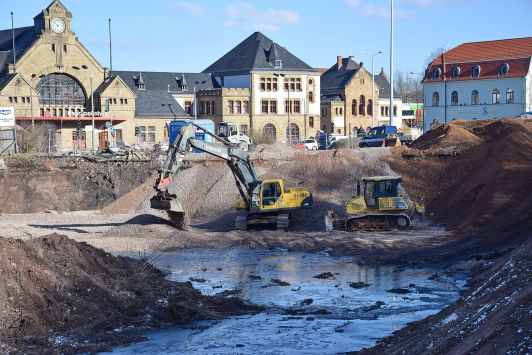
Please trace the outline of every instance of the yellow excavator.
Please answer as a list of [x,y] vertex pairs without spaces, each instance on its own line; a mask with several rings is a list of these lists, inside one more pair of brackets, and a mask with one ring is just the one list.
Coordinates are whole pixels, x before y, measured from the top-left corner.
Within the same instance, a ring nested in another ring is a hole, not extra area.
[[414,212],[424,213],[424,207],[416,204],[413,209],[409,207],[404,197],[398,192],[398,188],[401,181],[401,176],[376,176],[362,178],[363,188],[363,193],[361,195],[360,182],[357,183],[357,195],[345,204],[347,217],[342,217],[338,216],[330,209],[325,218],[326,231],[338,230],[349,231],[357,231],[361,230],[368,231],[378,230],[405,229],[409,228],[411,221],[411,217]]
[[[225,160],[233,173],[240,196],[236,203],[236,209],[245,212],[236,218],[235,229],[246,230],[248,226],[254,224],[275,223],[278,229],[287,230],[289,223],[289,213],[295,210],[312,208],[314,204],[312,194],[304,187],[285,187],[282,179],[259,180],[256,176],[254,166],[247,151],[240,148],[238,144],[232,143],[197,125],[190,121],[180,129],[163,162],[155,186],[156,193],[150,200],[152,208],[167,211],[170,218],[178,227],[183,228],[186,221],[186,213],[182,205],[176,200],[177,196],[168,192],[173,176],[179,171],[183,157],[195,148]],[[203,131],[208,135],[214,138],[214,142],[197,139],[195,133],[199,130]]]

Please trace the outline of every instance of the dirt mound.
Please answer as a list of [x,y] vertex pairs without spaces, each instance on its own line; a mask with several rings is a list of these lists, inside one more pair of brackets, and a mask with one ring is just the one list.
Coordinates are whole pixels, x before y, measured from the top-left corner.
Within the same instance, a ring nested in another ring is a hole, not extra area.
[[476,135],[466,128],[467,122],[465,121],[455,121],[448,124],[439,126],[429,131],[412,143],[412,148],[422,150],[443,148],[441,149],[465,149],[478,144],[481,142],[481,138]]
[[514,354],[527,353],[532,345],[532,331],[530,327],[532,316],[530,310],[532,306],[531,267],[532,242],[528,241],[525,245],[519,247],[511,253],[490,264],[485,270],[480,270],[469,284],[469,289],[463,292],[460,299],[437,314],[426,319],[412,324],[396,332],[393,336],[380,340],[376,347],[362,351],[363,354],[394,354],[417,353],[452,354]]
[[[412,191],[424,198],[430,215],[435,220],[442,223],[458,235],[465,236],[477,235],[484,231],[483,241],[497,242],[503,240],[511,229],[522,230],[524,226],[532,226],[532,199],[530,193],[532,189],[532,122],[512,119],[472,122],[467,129],[482,141],[480,143],[449,154],[443,154],[436,149],[417,150],[402,147],[394,150],[394,158],[389,160],[391,167],[403,176],[403,181],[408,191]],[[442,131],[448,129],[443,125]],[[423,139],[429,144],[428,138]]]
[[[164,275],[146,261],[114,256],[84,243],[78,243],[58,234],[26,241],[0,238],[0,340],[0,350],[4,352],[10,349],[40,352],[46,349],[63,352],[87,350],[91,351],[104,349],[107,344],[116,340],[111,330],[131,326],[146,326],[150,327],[173,323],[183,323],[207,318],[216,319],[229,314],[238,314],[248,310],[247,306],[236,300],[203,296],[188,283],[173,283],[164,279]],[[69,337],[58,336],[67,332]]]
[[288,152],[292,152],[296,149],[287,144],[279,142],[275,142],[271,144],[260,144],[255,147],[254,152],[265,153],[271,153]]

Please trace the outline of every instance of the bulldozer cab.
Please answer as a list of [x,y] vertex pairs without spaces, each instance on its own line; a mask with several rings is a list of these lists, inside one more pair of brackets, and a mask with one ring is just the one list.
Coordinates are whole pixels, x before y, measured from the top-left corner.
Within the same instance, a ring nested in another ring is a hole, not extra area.
[[368,208],[379,208],[379,198],[398,197],[398,185],[402,179],[400,177],[388,176],[380,176],[378,177],[373,177],[363,178],[364,188],[364,197],[366,204]]

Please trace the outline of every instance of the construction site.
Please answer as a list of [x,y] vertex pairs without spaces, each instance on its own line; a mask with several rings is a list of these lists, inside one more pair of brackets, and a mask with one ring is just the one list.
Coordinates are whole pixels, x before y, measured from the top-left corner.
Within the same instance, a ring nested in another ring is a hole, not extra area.
[[[303,151],[282,143],[260,144],[245,153],[227,143],[227,151],[206,153],[223,145],[194,145],[181,129],[183,149],[148,152],[142,158],[16,155],[0,159],[0,353],[79,353],[83,352],[212,353],[302,352],[307,353],[529,353],[532,348],[530,267],[532,218],[532,120],[502,119],[456,121],[435,127],[407,146]],[[266,184],[278,183],[283,184],[268,201]],[[173,209],[178,202],[180,217],[178,222]],[[192,148],[204,149],[203,153],[189,153]],[[388,206],[379,200],[389,199],[393,206]],[[298,197],[297,208],[289,209]]]

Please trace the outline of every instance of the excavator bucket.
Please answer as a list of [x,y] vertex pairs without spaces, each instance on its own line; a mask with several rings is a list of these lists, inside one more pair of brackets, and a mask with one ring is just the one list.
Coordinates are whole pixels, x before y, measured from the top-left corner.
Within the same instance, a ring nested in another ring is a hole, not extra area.
[[400,146],[401,144],[400,138],[394,135],[393,135],[385,138],[383,144],[384,147],[391,147]]
[[159,194],[157,194],[150,199],[151,208],[156,209],[163,210],[167,211],[168,216],[174,225],[179,229],[185,230],[187,227],[187,217],[185,209],[182,206],[180,202],[175,199],[175,195],[167,196],[166,197]]

